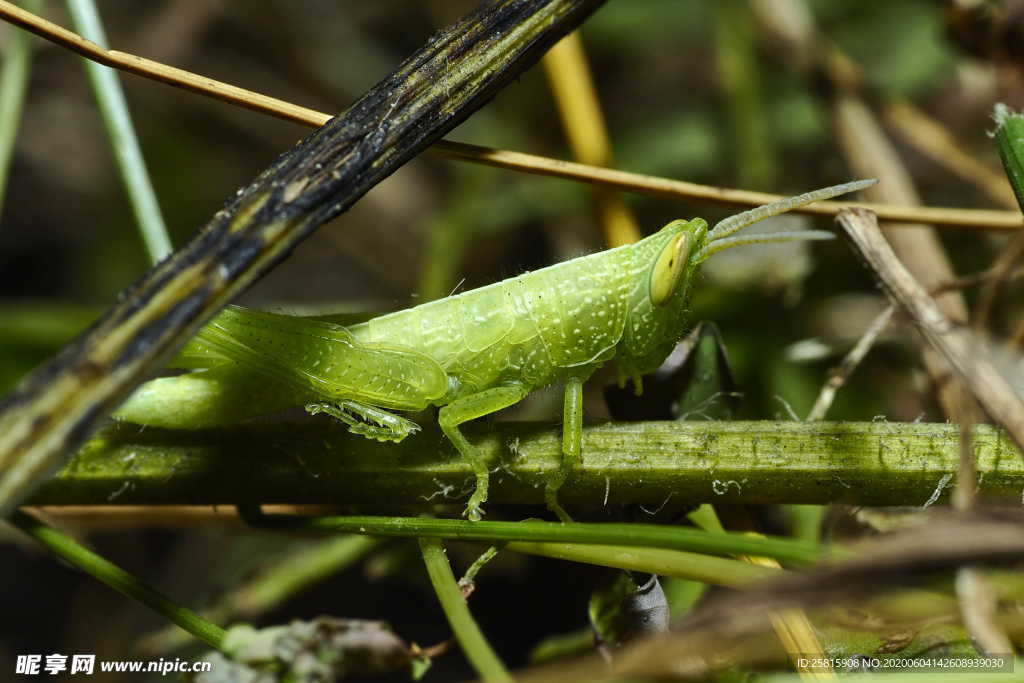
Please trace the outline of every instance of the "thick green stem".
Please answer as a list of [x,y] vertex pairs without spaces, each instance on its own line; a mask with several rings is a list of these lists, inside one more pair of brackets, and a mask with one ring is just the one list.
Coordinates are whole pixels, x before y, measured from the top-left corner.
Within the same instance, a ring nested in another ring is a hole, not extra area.
[[488,683],[505,682],[511,683],[513,679],[490,646],[470,612],[452,571],[441,542],[436,539],[421,538],[419,542],[426,567],[435,591],[452,629],[464,653],[479,676]]
[[80,545],[70,537],[29,515],[19,511],[12,514],[9,521],[59,557],[121,593],[147,606],[212,647],[220,650],[226,632],[188,608],[182,607],[126,571]]
[[[830,503],[921,506],[944,502],[959,461],[957,426],[942,423],[649,422],[596,425],[584,429],[583,462],[559,492],[562,503],[593,507],[637,502],[656,507],[671,496],[671,503]],[[201,432],[173,432],[127,426],[108,429],[95,436],[56,478],[40,489],[30,502],[35,505],[334,503],[373,505],[388,511],[462,502],[472,487],[472,471],[439,432],[429,428],[392,446],[352,436],[326,419],[300,424],[280,424]],[[499,470],[492,477],[491,503],[542,503],[545,479],[561,463],[561,431],[546,424],[495,423],[467,428],[468,437]],[[986,500],[1019,502],[1024,488],[1024,463],[1005,435],[989,426],[978,426],[973,438],[979,475],[979,496]]]

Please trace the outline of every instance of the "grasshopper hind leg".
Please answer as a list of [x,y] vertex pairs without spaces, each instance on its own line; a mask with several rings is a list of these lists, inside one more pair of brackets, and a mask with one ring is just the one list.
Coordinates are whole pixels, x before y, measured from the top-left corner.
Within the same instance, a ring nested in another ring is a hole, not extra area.
[[323,412],[346,424],[350,432],[379,441],[400,442],[407,436],[420,430],[419,425],[407,419],[382,409],[351,400],[341,400],[334,403],[313,403],[305,405],[307,412],[313,415]]

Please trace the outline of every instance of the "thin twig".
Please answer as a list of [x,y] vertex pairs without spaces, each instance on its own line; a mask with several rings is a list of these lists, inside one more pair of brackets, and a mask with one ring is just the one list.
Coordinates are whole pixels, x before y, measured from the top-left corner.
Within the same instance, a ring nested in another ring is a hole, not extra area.
[[977,567],[963,567],[956,572],[956,592],[960,605],[964,623],[982,656],[1012,656],[1014,649],[1007,635],[997,623],[997,602],[996,595],[981,569]]
[[855,345],[843,359],[840,364],[830,371],[828,379],[822,387],[812,409],[806,418],[808,422],[823,420],[838,391],[846,382],[870,350],[879,336],[888,327],[896,308],[890,304],[873,320]]
[[[982,284],[992,278],[995,274],[993,268],[991,267],[974,273],[958,277],[932,288],[929,293],[934,296],[956,289],[964,289]],[[1007,281],[1012,281],[1024,276],[1024,267],[1016,267],[1006,277]]]
[[[967,566],[957,570],[955,588],[962,620],[983,655],[1005,655],[1014,652],[1009,638],[997,622],[997,600],[989,581],[979,568]],[[979,412],[977,402],[973,396],[961,391],[961,404],[957,418],[960,426],[960,463],[951,502],[955,510],[967,512],[977,503],[978,472],[974,450],[972,428],[977,421]],[[979,341],[985,338],[989,318],[999,289],[1006,280],[1024,251],[1024,232],[1016,236],[1002,252],[991,269],[992,276],[983,282],[972,322],[972,347],[968,351],[971,357],[984,353]],[[977,365],[972,363],[967,371],[972,374],[977,371]],[[968,386],[973,378],[967,377]]]
[[[977,466],[973,448],[973,428],[977,420],[978,411],[976,401],[968,394],[964,394],[963,403],[955,417],[960,429],[959,447],[960,451],[960,461],[956,477],[956,482],[951,501],[954,508],[963,511],[969,510],[977,500],[977,481],[978,477]],[[979,348],[974,352],[980,352]]]
[[[840,145],[851,166],[858,173],[883,178],[884,182],[866,190],[865,194],[875,199],[918,205],[920,199],[914,181],[899,154],[864,99],[855,94],[844,94],[837,96],[833,106],[833,117]],[[888,224],[882,224],[882,231],[906,269],[928,290],[955,277],[950,261],[933,226],[921,223],[896,231],[888,229]],[[943,362],[929,346],[920,347],[922,364],[936,390],[938,401],[947,417],[952,417],[961,403],[962,389],[954,382],[947,381]],[[967,320],[966,305],[959,291],[951,291],[937,298],[937,303],[945,316],[958,321]]]
[[990,316],[993,309],[998,292],[1014,270],[1024,254],[1024,231],[1015,236],[999,255],[995,263],[990,270],[991,276],[986,279],[980,291],[975,311],[973,325],[976,331],[981,331],[987,329]]
[[[842,388],[876,342],[881,333],[887,328],[896,309],[893,304],[889,304],[869,325],[856,344],[838,366],[830,370],[829,377],[821,389],[815,403],[806,420],[811,421],[823,420],[838,390]],[[977,273],[959,277],[931,289],[929,293],[934,296],[950,291],[962,289],[986,283],[998,274],[994,267]],[[1024,276],[1024,268],[1017,267],[1005,276],[1006,281]]]
[[[881,333],[887,328],[896,309],[893,304],[889,304],[869,325],[856,344],[838,365],[830,370],[828,378],[821,389],[814,405],[806,418],[807,421],[823,420],[837,393],[848,382],[850,377],[876,342]],[[992,267],[976,273],[958,277],[931,289],[929,294],[936,296],[949,291],[964,289],[989,282],[992,278],[997,276],[996,268]],[[1024,268],[1017,267],[1004,276],[1007,281],[1019,278],[1024,275]]]

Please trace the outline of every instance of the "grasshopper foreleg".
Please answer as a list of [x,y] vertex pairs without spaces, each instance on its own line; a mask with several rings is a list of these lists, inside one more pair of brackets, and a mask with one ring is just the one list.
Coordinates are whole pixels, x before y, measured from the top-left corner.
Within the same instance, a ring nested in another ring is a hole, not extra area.
[[350,432],[381,441],[399,442],[410,434],[417,432],[421,428],[416,423],[382,409],[351,400],[341,400],[334,403],[312,403],[306,405],[306,411],[313,415],[323,412],[341,421],[347,425]]
[[508,385],[489,389],[454,400],[440,409],[438,419],[440,427],[459,452],[469,463],[473,469],[476,479],[476,487],[463,514],[471,520],[478,521],[484,515],[481,506],[487,500],[488,494],[489,475],[488,464],[478,449],[471,445],[458,428],[463,423],[496,412],[517,403],[525,397],[528,391],[520,385]]

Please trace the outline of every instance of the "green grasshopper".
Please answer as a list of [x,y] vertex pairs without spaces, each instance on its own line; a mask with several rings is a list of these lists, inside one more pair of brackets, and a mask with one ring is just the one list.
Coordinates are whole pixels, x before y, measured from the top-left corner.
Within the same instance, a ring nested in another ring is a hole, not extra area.
[[439,405],[438,425],[475,472],[476,486],[464,514],[477,521],[488,496],[488,464],[462,433],[459,425],[514,405],[533,390],[558,382],[564,382],[563,465],[546,483],[545,502],[562,520],[569,519],[557,501],[557,491],[582,455],[582,384],[604,363],[615,358],[622,378],[632,377],[639,393],[641,376],[658,368],[686,331],[690,293],[700,264],[717,252],[742,244],[832,238],[831,232],[809,231],[731,236],[745,227],[800,206],[865,188],[876,181],[868,180],[833,186],[769,204],[726,218],[709,231],[704,219],[674,220],[656,233],[636,243],[577,258],[484,287],[349,326],[230,307],[202,329],[177,358],[176,365],[202,371],[152,380],[138,389],[114,416],[122,420],[160,427],[193,429],[225,424],[304,403],[309,413],[325,412],[347,425],[350,431],[376,440],[397,442],[418,431],[419,425],[390,411],[418,411]]

